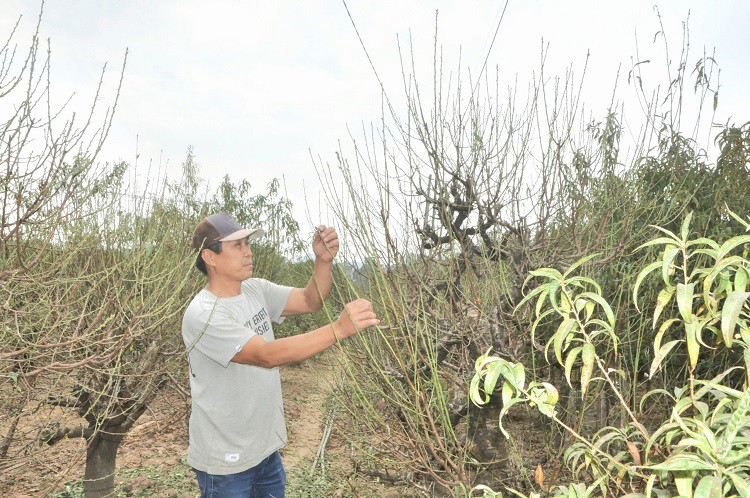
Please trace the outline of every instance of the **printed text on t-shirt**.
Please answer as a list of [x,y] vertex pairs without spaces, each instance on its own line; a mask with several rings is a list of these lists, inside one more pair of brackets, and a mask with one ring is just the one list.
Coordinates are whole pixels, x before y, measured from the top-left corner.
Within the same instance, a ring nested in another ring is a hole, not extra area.
[[250,326],[259,335],[263,335],[270,330],[270,325],[268,319],[267,320],[268,315],[264,307],[249,320],[245,324],[245,326]]

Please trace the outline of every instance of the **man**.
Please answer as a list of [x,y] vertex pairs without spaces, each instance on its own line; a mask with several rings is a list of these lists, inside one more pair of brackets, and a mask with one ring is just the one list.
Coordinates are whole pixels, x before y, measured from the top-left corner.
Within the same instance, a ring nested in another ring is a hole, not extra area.
[[278,365],[304,360],[367,327],[379,323],[370,303],[363,299],[350,303],[334,323],[303,334],[275,340],[271,322],[281,323],[285,316],[314,312],[320,309],[331,288],[332,263],[340,245],[334,228],[322,226],[316,230],[312,246],[315,257],[313,274],[305,289],[280,286],[262,279],[252,278],[252,254],[248,242],[263,235],[262,229],[244,229],[227,213],[217,213],[205,218],[195,229],[192,246],[197,252],[196,267],[207,276],[207,284],[190,303],[183,318],[182,336],[188,351],[192,405],[189,427],[188,462],[196,472],[202,497],[284,497],[286,477],[278,452],[287,442]]

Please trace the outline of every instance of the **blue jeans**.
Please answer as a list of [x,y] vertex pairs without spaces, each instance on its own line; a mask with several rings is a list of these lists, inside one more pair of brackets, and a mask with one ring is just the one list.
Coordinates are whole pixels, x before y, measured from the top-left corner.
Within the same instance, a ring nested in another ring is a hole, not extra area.
[[278,450],[257,465],[243,472],[226,475],[216,475],[193,469],[197,476],[202,498],[285,498],[286,474]]

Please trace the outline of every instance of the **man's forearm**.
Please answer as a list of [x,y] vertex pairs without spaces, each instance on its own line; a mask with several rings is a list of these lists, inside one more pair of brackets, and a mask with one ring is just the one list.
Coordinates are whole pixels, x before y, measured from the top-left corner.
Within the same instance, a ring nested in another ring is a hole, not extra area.
[[314,264],[313,273],[304,291],[305,295],[305,300],[311,309],[315,310],[319,310],[322,306],[330,291],[332,283],[332,263],[328,262],[323,262],[317,259]]
[[262,351],[260,355],[266,367],[272,367],[290,363],[294,363],[302,361],[309,358],[335,344],[336,340],[336,336],[333,328],[333,324],[329,324],[314,330],[306,333],[274,340],[261,345]]

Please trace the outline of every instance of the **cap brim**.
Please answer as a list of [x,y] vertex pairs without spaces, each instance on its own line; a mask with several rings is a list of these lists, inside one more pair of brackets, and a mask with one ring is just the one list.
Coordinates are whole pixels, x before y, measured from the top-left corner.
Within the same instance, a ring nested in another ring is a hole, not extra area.
[[256,229],[244,229],[236,231],[221,239],[220,240],[221,242],[239,240],[247,238],[251,240],[256,239],[260,237],[265,233],[263,229],[258,228]]

